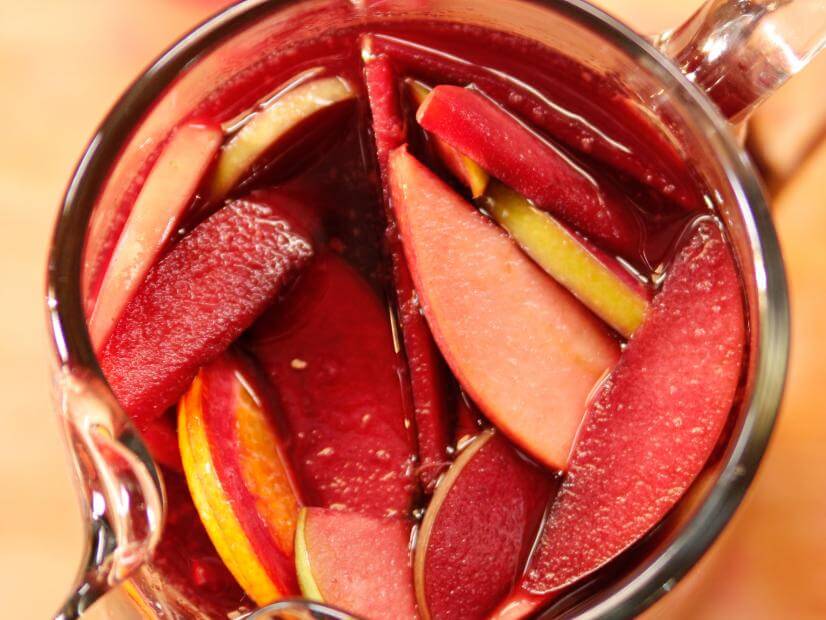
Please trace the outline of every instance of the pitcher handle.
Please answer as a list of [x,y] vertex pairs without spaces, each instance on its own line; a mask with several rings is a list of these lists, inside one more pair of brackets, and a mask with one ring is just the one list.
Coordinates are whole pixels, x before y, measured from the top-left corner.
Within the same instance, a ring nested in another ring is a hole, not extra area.
[[105,593],[126,579],[150,557],[160,537],[165,504],[163,486],[157,469],[133,426],[96,373],[64,367],[56,374],[55,396],[75,468],[76,479],[87,526],[87,547],[84,560],[71,593],[55,616],[55,620],[75,620]]
[[782,85],[790,77],[805,67],[826,44],[826,0],[708,0],[682,25],[655,37],[655,44],[676,63],[687,77],[705,91],[725,115],[734,123],[742,121],[771,93]]

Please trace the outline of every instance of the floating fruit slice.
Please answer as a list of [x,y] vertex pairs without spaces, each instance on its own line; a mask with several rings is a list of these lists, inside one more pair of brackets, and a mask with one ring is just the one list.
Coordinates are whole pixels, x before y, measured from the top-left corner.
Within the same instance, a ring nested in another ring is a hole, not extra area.
[[168,137],[159,143],[154,140],[125,152],[108,179],[91,215],[85,242],[81,287],[83,295],[84,312],[88,320],[94,309],[100,287],[108,265],[124,226],[144,183],[161,153]]
[[317,113],[334,105],[354,99],[355,93],[349,82],[338,76],[318,79],[302,84],[280,96],[260,111],[230,139],[220,154],[211,185],[211,201],[218,202],[243,178],[263,155],[272,150],[277,143],[302,123]]
[[309,599],[331,604],[365,618],[393,618],[413,620],[417,618],[410,565],[410,524],[405,520],[380,518],[320,508],[303,508],[296,533],[296,566],[302,594]]
[[105,341],[124,308],[134,294],[170,237],[194,196],[221,143],[223,135],[219,126],[187,125],[178,129],[165,147],[148,176],[134,204],[106,269],[89,322],[89,330],[93,345],[97,349]]
[[499,434],[490,429],[480,434],[462,451],[438,486],[428,507],[417,537],[414,565],[415,588],[419,609],[424,619],[483,619],[512,588],[536,536],[542,515],[554,485],[550,474],[527,461]]
[[483,169],[535,203],[540,208],[558,216],[605,247],[632,258],[641,250],[641,227],[632,215],[632,207],[618,190],[606,182],[598,183],[593,175],[586,172],[566,154],[525,127],[521,122],[483,95],[471,89],[442,85],[435,88],[418,110],[417,119],[424,128],[479,164]]
[[585,411],[587,398],[597,381],[612,367],[618,357],[618,346],[601,323],[566,290],[551,279],[512,242],[503,230],[475,210],[402,147],[391,154],[390,165],[392,195],[406,253],[426,317],[442,353],[464,389],[483,413],[521,448],[548,466],[565,470],[572,441]]
[[407,515],[417,486],[413,477],[414,441],[405,416],[399,375],[401,360],[395,353],[387,310],[370,286],[346,261],[331,253],[321,253],[307,267],[290,292],[254,325],[247,344],[265,371],[278,398],[291,438],[287,449],[307,504],[383,516]]
[[[452,174],[470,190],[473,198],[479,198],[485,191],[489,182],[489,175],[473,160],[462,154],[438,137],[432,136],[433,147],[437,155]],[[422,105],[432,89],[415,80],[408,79],[406,83],[411,96],[418,107]]]
[[[498,33],[496,46],[490,45],[490,32],[483,28],[464,28],[457,46],[450,47],[456,33],[442,33],[438,40],[439,50],[395,36],[378,34],[372,36],[374,53],[387,55],[402,72],[434,83],[473,84],[510,110],[568,147],[624,172],[643,184],[654,188],[663,195],[687,208],[703,208],[683,154],[660,130],[661,119],[654,125],[626,101],[627,94],[617,90],[615,84],[569,58],[520,36]],[[530,85],[508,76],[509,59],[528,57],[535,59]]]
[[482,205],[530,256],[551,276],[570,291],[585,305],[627,339],[642,323],[648,303],[648,291],[615,260],[573,233],[547,213],[538,210],[519,194],[501,184],[495,183],[481,200]]
[[702,222],[680,251],[650,309],[645,322],[630,341],[618,365],[593,399],[573,452],[568,475],[546,521],[542,536],[521,587],[510,601],[535,600],[527,593],[551,593],[585,576],[611,560],[646,533],[673,507],[707,462],[727,420],[739,382],[746,338],[741,288],[731,253],[715,224]]
[[419,462],[418,467],[419,477],[426,492],[431,490],[436,479],[447,465],[447,450],[450,440],[449,417],[446,400],[446,369],[424,318],[421,314],[391,206],[387,180],[387,162],[390,151],[404,143],[406,133],[399,105],[396,77],[392,67],[386,57],[372,55],[371,50],[372,37],[365,37],[362,43],[365,80],[370,104],[377,157],[382,178],[385,209],[388,225],[384,236],[391,260],[402,336],[407,359],[416,423]]
[[281,448],[281,440],[273,422],[256,394],[250,391],[251,375],[240,361],[225,354],[202,369],[179,405],[178,434],[186,479],[201,520],[224,563],[248,595],[260,606],[298,591],[293,561],[293,543],[299,507],[299,500]]
[[311,244],[279,209],[275,201],[266,205],[240,200],[227,205],[195,228],[152,268],[134,297],[126,307],[99,355],[100,365],[116,397],[141,430],[153,419],[178,400],[201,367],[219,354],[251,324],[313,253]]

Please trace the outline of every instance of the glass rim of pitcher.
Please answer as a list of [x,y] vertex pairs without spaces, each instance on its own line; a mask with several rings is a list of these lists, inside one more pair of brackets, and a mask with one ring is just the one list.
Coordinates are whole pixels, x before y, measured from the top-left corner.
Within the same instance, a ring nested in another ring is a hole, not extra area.
[[[789,333],[788,291],[781,253],[762,187],[753,165],[730,131],[731,127],[708,98],[653,44],[607,13],[583,0],[522,0],[569,18],[612,44],[668,88],[668,97],[677,97],[693,128],[711,145],[737,200],[752,257],[757,293],[757,314],[749,319],[758,332],[753,386],[743,405],[745,412],[740,433],[732,437],[721,471],[695,511],[673,539],[644,569],[624,580],[594,606],[577,616],[585,618],[629,617],[651,605],[678,582],[714,542],[739,505],[758,468],[772,432],[783,391],[788,361]],[[105,382],[90,341],[82,305],[81,272],[88,223],[103,185],[132,133],[155,102],[182,71],[212,51],[215,45],[277,11],[309,0],[244,0],[221,11],[181,37],[138,76],[113,106],[92,137],[74,171],[60,207],[50,247],[47,276],[47,304],[54,349],[61,367],[89,372]]]

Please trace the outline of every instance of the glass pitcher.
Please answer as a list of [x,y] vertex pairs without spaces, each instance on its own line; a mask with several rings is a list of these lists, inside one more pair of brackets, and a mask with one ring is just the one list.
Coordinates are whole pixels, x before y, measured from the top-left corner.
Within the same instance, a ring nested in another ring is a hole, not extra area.
[[734,412],[729,441],[708,470],[658,528],[660,535],[647,538],[619,573],[595,587],[586,584],[555,603],[542,617],[628,617],[640,612],[673,587],[710,546],[738,506],[764,453],[781,397],[786,368],[789,333],[787,292],[781,256],[760,183],[733,130],[761,100],[805,64],[823,44],[826,10],[820,0],[710,0],[683,26],[649,41],[582,0],[246,0],[203,23],[162,55],[125,93],[93,137],[71,180],[55,229],[48,269],[48,315],[54,343],[53,372],[57,409],[74,462],[87,528],[87,551],[76,583],[58,618],[76,618],[105,593],[119,585],[129,594],[126,605],[139,617],[207,617],[185,594],[166,583],[152,561],[152,552],[162,533],[165,504],[163,483],[158,468],[102,377],[89,339],[83,307],[83,269],[129,176],[183,116],[215,89],[271,50],[287,50],[296,42],[346,24],[363,24],[375,20],[439,20],[480,25],[534,40],[618,81],[629,102],[645,113],[657,130],[682,149],[712,192],[742,268],[751,335],[745,392]]

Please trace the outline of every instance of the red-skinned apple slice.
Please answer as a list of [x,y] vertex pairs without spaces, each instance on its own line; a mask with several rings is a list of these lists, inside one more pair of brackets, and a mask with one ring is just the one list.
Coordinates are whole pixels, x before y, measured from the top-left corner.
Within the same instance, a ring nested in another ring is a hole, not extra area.
[[655,297],[646,320],[628,344],[618,365],[593,399],[574,449],[567,478],[549,513],[540,542],[521,586],[501,608],[501,617],[514,617],[505,610],[526,609],[544,602],[534,595],[553,593],[606,564],[651,529],[672,508],[705,465],[728,418],[740,378],[746,338],[742,293],[733,257],[718,228],[709,221],[701,223],[681,249],[667,276],[662,291]]
[[87,234],[81,286],[83,294],[84,311],[88,319],[94,309],[98,293],[110,259],[136,199],[163,149],[166,139],[159,142],[150,140],[146,143],[129,151],[125,152],[106,184],[91,216]]
[[497,222],[505,228],[524,251],[552,277],[625,338],[630,337],[643,321],[649,299],[649,291],[615,260],[568,229],[547,213],[537,209],[523,197],[501,184],[494,183],[480,202]]
[[405,142],[405,128],[399,105],[398,86],[393,68],[385,56],[376,56],[371,53],[372,37],[365,37],[362,42],[365,80],[370,104],[379,169],[381,173],[387,226],[385,240],[392,265],[399,319],[408,367],[416,424],[419,462],[418,471],[424,490],[429,491],[447,463],[447,448],[450,442],[449,417],[446,400],[446,369],[425,320],[420,311],[390,202],[387,177],[387,164],[389,152]]
[[[498,182],[489,183],[486,177],[476,197],[481,196],[480,203],[485,209],[545,271],[570,291],[585,305],[627,339],[642,322],[650,296],[649,291],[612,257],[570,230],[546,212],[537,209],[521,195]],[[442,146],[438,153],[448,168],[466,184],[473,186],[473,179],[478,176],[466,162],[471,162],[476,170],[482,170],[473,161],[436,138],[436,144]],[[430,91],[419,85],[415,85],[419,96],[423,102]]]
[[[432,83],[473,84],[517,115],[543,130],[555,140],[630,175],[638,181],[653,188],[686,208],[703,208],[681,151],[659,130],[659,126],[640,118],[640,114],[610,82],[574,61],[540,45],[528,43],[524,37],[498,34],[497,45],[490,45],[490,33],[483,29],[465,29],[461,36],[460,49],[446,47],[456,33],[447,33],[438,39],[439,50],[402,38],[381,34],[372,35],[374,53],[387,55],[402,72]],[[509,76],[507,65],[512,59],[533,57],[535,67],[530,86]],[[588,85],[586,109],[582,108],[583,93],[571,89],[570,75],[581,75]],[[468,63],[467,52],[470,48],[473,56]]]
[[140,429],[174,403],[187,388],[200,367],[219,354],[251,324],[314,252],[301,224],[294,225],[289,215],[291,207],[280,211],[275,201],[266,205],[240,200],[224,207],[194,229],[151,269],[136,294],[126,307],[99,355],[100,365],[118,400]]
[[289,455],[307,504],[384,516],[406,515],[411,508],[416,486],[413,475],[414,441],[405,412],[399,375],[403,362],[395,351],[387,310],[369,284],[341,258],[329,252],[319,254],[307,267],[288,294],[256,323],[249,335],[248,347],[259,361],[273,387],[290,434]]
[[425,620],[469,619],[484,618],[512,588],[536,536],[544,510],[555,485],[551,474],[524,459],[501,435],[490,429],[476,436],[462,451],[438,486],[428,507],[417,537],[414,564],[414,579],[419,610]]
[[456,421],[454,435],[454,445],[460,448],[463,447],[464,443],[479,433],[481,428],[479,417],[473,405],[469,403],[464,395],[460,395],[457,401],[456,414]]
[[[479,198],[485,191],[489,182],[489,175],[475,161],[464,155],[436,136],[431,136],[434,151],[451,173],[470,190],[473,198]],[[407,79],[406,83],[411,96],[418,108],[423,104],[432,89],[415,80]]]
[[489,173],[531,201],[538,207],[559,217],[605,247],[633,259],[638,255],[642,244],[641,227],[633,215],[633,208],[618,189],[586,172],[566,154],[534,133],[498,105],[477,91],[443,84],[434,88],[416,114],[421,126],[473,160]]
[[177,130],[166,145],[147,178],[134,204],[106,269],[89,322],[90,337],[96,350],[105,341],[124,308],[134,294],[181,219],[219,148],[223,135],[219,126],[187,125]]
[[390,176],[392,195],[407,257],[426,318],[443,355],[466,392],[489,419],[524,450],[549,467],[565,469],[573,439],[585,411],[586,401],[595,384],[616,362],[619,347],[605,328],[571,294],[546,275],[497,225],[480,214],[402,147],[390,155]]
[[413,620],[417,618],[410,563],[410,522],[400,519],[386,519],[320,508],[303,508],[296,533],[296,567],[302,594],[308,598],[333,605],[364,618],[388,618]]
[[210,196],[211,202],[218,202],[240,181],[263,155],[272,150],[277,143],[299,125],[314,115],[337,104],[354,99],[355,91],[345,79],[338,77],[325,77],[304,83],[278,97],[261,110],[229,140],[220,154],[211,184]]
[[200,518],[221,558],[248,595],[261,606],[298,591],[293,558],[293,544],[300,501],[282,450],[278,431],[258,392],[250,391],[254,381],[250,369],[239,359],[224,354],[202,369],[179,405],[178,435],[187,482]]

